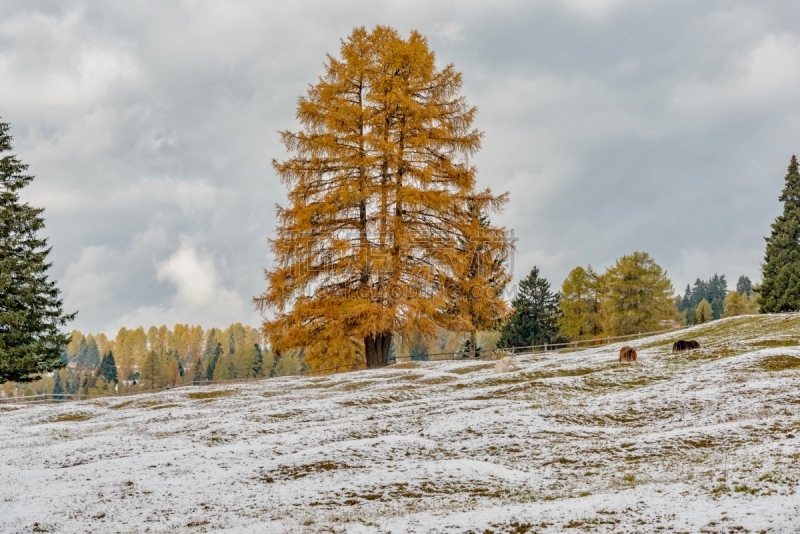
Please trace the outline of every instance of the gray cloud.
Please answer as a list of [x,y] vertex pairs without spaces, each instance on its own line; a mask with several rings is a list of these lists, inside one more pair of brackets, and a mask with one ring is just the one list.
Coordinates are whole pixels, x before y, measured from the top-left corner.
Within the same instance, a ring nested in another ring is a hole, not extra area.
[[356,25],[390,24],[405,32],[414,27],[428,36],[440,62],[453,62],[464,73],[465,93],[480,108],[478,126],[486,132],[484,149],[476,158],[482,184],[512,192],[508,209],[496,218],[520,236],[516,273],[522,276],[536,263],[556,287],[575,264],[605,267],[620,255],[645,247],[670,273],[678,291],[687,283],[720,271],[732,279],[743,273],[757,279],[765,234],[780,208],[777,199],[790,155],[796,151],[800,118],[800,36],[795,27],[800,8],[795,2],[716,1],[700,3],[611,0],[468,2],[280,2],[158,1],[94,2],[9,0],[0,5],[0,117],[12,123],[16,150],[38,176],[25,198],[47,208],[47,231],[53,246],[54,273],[65,293],[67,308],[81,310],[75,327],[112,332],[122,324],[258,322],[249,299],[263,289],[262,268],[272,261],[265,242],[274,229],[274,204],[284,200],[284,190],[268,163],[284,155],[276,131],[293,127],[296,98],[321,74],[324,59]]

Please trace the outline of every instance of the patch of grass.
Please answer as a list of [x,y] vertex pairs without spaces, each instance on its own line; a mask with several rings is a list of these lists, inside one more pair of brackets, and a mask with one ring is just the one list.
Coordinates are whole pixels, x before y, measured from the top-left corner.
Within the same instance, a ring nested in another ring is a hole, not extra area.
[[374,383],[374,380],[365,380],[361,381],[354,381],[345,383],[337,389],[344,391],[353,391],[361,389],[368,387]]
[[435,376],[428,378],[423,379],[419,381],[420,384],[429,385],[434,385],[452,382],[453,380],[457,380],[457,378],[452,376],[443,375],[441,376]]
[[408,374],[403,374],[399,376],[395,377],[392,378],[392,381],[401,380],[399,381],[406,380],[417,380],[424,377],[425,375],[417,373],[406,373]]
[[391,403],[391,400],[384,398],[377,398],[379,399],[361,400],[347,400],[338,402],[340,405],[348,407],[365,406],[381,404],[387,404]]
[[89,414],[78,412],[72,413],[58,415],[53,417],[48,420],[48,422],[76,422],[89,420],[92,416]]
[[118,409],[122,409],[126,407],[130,406],[135,403],[135,400],[128,400],[109,407],[109,409],[117,410]]
[[691,362],[698,362],[721,359],[741,355],[748,349],[741,347],[722,346],[706,347],[674,353],[670,353],[668,356],[670,362],[678,363]]
[[637,377],[632,377],[627,379],[615,380],[611,377],[604,379],[591,377],[585,380],[584,389],[591,392],[599,394],[605,393],[609,390],[628,390],[646,386],[669,379],[668,377],[660,376],[641,376]]
[[163,404],[151,407],[152,410],[156,410],[169,408],[178,407],[181,405],[173,403],[171,404]]
[[268,414],[269,419],[274,419],[281,420],[288,419],[302,412],[293,411],[292,412],[278,413],[272,414]]
[[511,522],[502,524],[490,523],[490,525],[494,530],[484,532],[499,532],[513,534],[525,534],[534,531],[534,525],[527,522],[520,522],[516,520],[512,520]]
[[454,369],[453,368],[447,372],[459,375],[465,375],[474,372],[490,369],[494,368],[495,364],[484,364],[482,365],[478,365],[465,367],[461,367]]
[[398,363],[387,367],[387,369],[395,370],[398,369],[415,369],[420,367],[418,363],[412,362],[405,362],[401,363]]
[[148,408],[156,406],[159,406],[163,404],[163,402],[158,400],[151,400],[147,401],[141,401],[137,403],[136,402],[136,407],[139,408]]
[[515,373],[505,373],[498,375],[493,375],[478,385],[485,387],[490,387],[502,385],[506,385],[524,383],[530,381],[522,373]]
[[296,386],[293,388],[294,390],[317,389],[330,388],[338,385],[338,382],[330,381],[326,379],[316,380],[309,381],[305,384]]
[[584,368],[573,368],[571,369],[563,369],[545,370],[534,372],[527,372],[520,375],[527,379],[532,380],[566,377],[584,376],[600,371],[602,369]]
[[219,431],[213,430],[207,440],[207,445],[210,446],[222,445],[230,442],[232,438],[224,433]]
[[706,438],[701,438],[697,439],[686,439],[682,441],[689,446],[695,448],[705,448],[714,447],[718,444],[712,439]]
[[796,369],[800,368],[800,357],[798,357],[787,355],[778,355],[774,356],[769,356],[762,359],[758,367],[766,371],[776,372],[791,369]]
[[[733,492],[738,493],[746,493],[752,495],[757,495],[762,493],[761,488],[750,487],[745,484],[734,484]],[[770,491],[766,493],[771,493]]]
[[208,391],[189,393],[187,395],[189,399],[195,400],[199,400],[212,399],[229,396],[233,393],[233,390],[218,390],[216,391]]
[[794,339],[768,339],[766,340],[758,340],[753,342],[749,342],[750,345],[760,347],[777,347],[798,346],[798,340]]
[[296,479],[303,478],[311,474],[346,469],[352,469],[360,467],[343,463],[339,463],[327,460],[294,466],[283,466],[268,473],[262,473],[262,478],[273,480],[276,478],[281,479]]

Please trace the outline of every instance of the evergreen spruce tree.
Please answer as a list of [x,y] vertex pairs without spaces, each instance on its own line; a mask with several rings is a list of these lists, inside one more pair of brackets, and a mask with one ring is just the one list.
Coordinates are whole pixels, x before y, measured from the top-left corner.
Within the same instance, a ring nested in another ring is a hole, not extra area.
[[800,310],[800,174],[796,157],[792,156],[785,180],[785,185],[779,199],[784,205],[783,212],[773,223],[770,237],[766,238],[766,249],[762,272],[763,279],[759,291],[759,305],[761,313],[770,313]]
[[263,370],[263,364],[264,360],[262,351],[258,344],[254,344],[255,357],[252,363],[252,367],[251,369],[253,377],[258,377],[262,376]]
[[83,366],[86,359],[88,350],[88,345],[84,336],[80,335],[78,342],[75,349],[75,355],[73,359],[74,362],[79,365]]
[[692,324],[694,310],[692,304],[692,291],[691,286],[687,284],[684,295],[676,304],[678,311],[684,315],[685,324],[690,325]]
[[473,338],[466,338],[455,354],[455,359],[480,358],[483,350],[483,348],[476,340],[473,349]]
[[429,360],[429,355],[427,343],[425,338],[421,332],[418,331],[413,334],[409,355],[412,361],[425,361]]
[[40,378],[42,373],[63,367],[60,354],[71,338],[60,330],[76,314],[64,314],[59,290],[47,274],[51,266],[46,260],[50,250],[45,239],[37,235],[44,228],[43,209],[33,207],[20,201],[20,191],[32,181],[34,177],[24,174],[28,167],[8,152],[12,149],[8,123],[0,123],[0,174],[0,384],[7,381],[28,382]]
[[61,380],[60,372],[57,370],[55,370],[54,375],[54,381],[53,396],[54,400],[60,400],[61,396],[64,392],[64,389]]
[[740,295],[745,295],[745,294],[749,297],[752,293],[752,284],[750,278],[742,274],[737,281],[736,290]]
[[211,351],[207,351],[208,355],[208,361],[206,371],[206,380],[214,380],[214,375],[218,361],[223,352],[222,346],[220,342],[216,341],[211,347]]
[[728,293],[725,275],[718,275],[715,273],[708,283],[708,293],[706,297],[712,308],[714,320],[718,319],[723,315],[724,300]]
[[104,355],[99,368],[99,374],[104,377],[107,382],[112,383],[117,383],[118,379],[116,363],[111,350]]
[[70,371],[67,377],[65,385],[65,389],[68,394],[77,394],[80,387],[80,378]]
[[280,351],[276,351],[273,360],[273,364],[269,371],[269,377],[272,378],[278,376],[278,370],[280,366],[282,358],[282,355]]
[[86,337],[86,347],[81,360],[81,365],[91,368],[96,368],[100,366],[101,360],[98,346],[95,338],[91,335]]
[[526,278],[520,282],[518,294],[512,302],[513,311],[508,321],[501,326],[498,347],[510,347],[539,345],[556,341],[558,334],[558,320],[559,316],[558,295],[551,291],[549,282],[540,276],[538,267],[534,267]]
[[196,363],[195,361],[193,381],[195,382],[199,382],[206,378],[206,374],[205,369],[203,364],[203,360],[201,356],[198,356]]

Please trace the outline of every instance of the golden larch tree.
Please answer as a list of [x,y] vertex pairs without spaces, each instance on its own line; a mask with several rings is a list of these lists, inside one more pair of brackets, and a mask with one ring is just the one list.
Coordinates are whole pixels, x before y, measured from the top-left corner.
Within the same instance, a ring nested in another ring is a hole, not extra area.
[[393,29],[380,26],[371,31],[359,27],[341,44],[339,57],[328,56],[323,77],[298,100],[297,116],[301,130],[281,132],[282,140],[291,157],[284,161],[273,161],[274,168],[288,189],[288,205],[277,207],[277,232],[270,245],[276,259],[273,268],[265,271],[268,289],[253,301],[265,317],[264,334],[275,351],[310,348],[316,362],[325,359],[319,343],[334,343],[336,355],[352,354],[345,339],[363,340],[363,356],[369,368],[386,365],[392,337],[418,331],[430,337],[453,317],[448,312],[447,284],[465,270],[466,255],[458,253],[459,239],[476,237],[469,206],[498,206],[504,199],[475,189],[475,169],[468,159],[479,149],[482,133],[471,127],[477,110],[460,94],[462,79],[452,64],[439,68],[425,38],[415,31],[405,40]]
[[450,302],[443,323],[450,331],[469,333],[469,358],[475,358],[477,347],[477,332],[494,330],[509,314],[509,307],[502,297],[503,291],[512,278],[506,267],[507,261],[513,250],[513,244],[509,239],[505,228],[491,226],[487,211],[499,209],[506,200],[506,195],[482,199],[491,203],[488,207],[470,199],[468,205],[468,211],[471,217],[468,232],[460,237],[455,251],[459,259],[453,263],[453,274],[446,284],[446,292]]
[[590,265],[587,269],[579,266],[572,270],[562,284],[559,296],[559,303],[562,313],[558,321],[561,334],[571,340],[593,339],[603,334],[601,304],[604,294],[604,284],[603,275],[596,273]]
[[666,322],[677,320],[678,314],[675,304],[674,289],[666,271],[659,266],[648,253],[638,251],[628,255],[622,256],[603,275],[605,292],[601,305],[601,313],[604,321],[603,330],[609,335],[626,335],[660,330]]

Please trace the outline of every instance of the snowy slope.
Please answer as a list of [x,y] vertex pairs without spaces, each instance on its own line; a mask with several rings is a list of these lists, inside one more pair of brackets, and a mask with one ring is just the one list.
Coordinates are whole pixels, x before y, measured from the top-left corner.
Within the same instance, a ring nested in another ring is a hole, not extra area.
[[[800,315],[737,317],[673,334],[638,340],[639,364],[617,364],[618,344],[576,353],[523,356],[517,371],[497,376],[485,362],[429,362],[414,368],[393,368],[313,378],[283,378],[236,386],[180,389],[158,394],[66,404],[0,408],[0,531],[5,532],[772,532],[800,532],[800,349]],[[670,354],[670,345],[678,337],[697,339],[704,348],[689,354]]]

